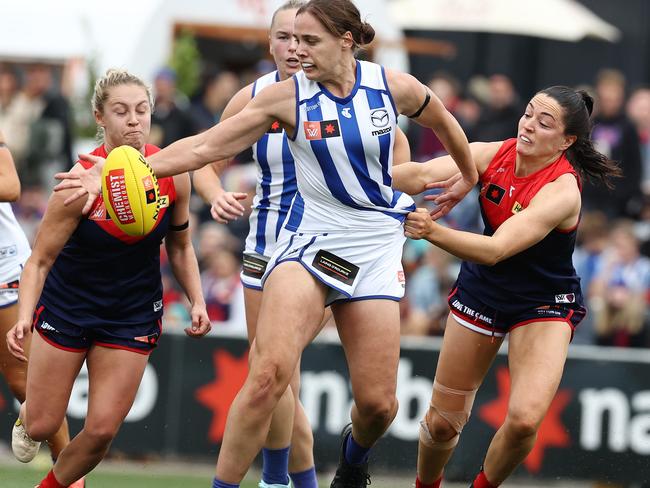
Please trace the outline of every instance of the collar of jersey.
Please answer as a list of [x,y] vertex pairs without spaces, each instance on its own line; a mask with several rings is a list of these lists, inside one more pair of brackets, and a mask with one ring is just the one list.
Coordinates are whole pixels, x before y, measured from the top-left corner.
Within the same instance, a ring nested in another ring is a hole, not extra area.
[[360,85],[361,81],[361,66],[360,62],[356,59],[356,78],[355,83],[350,93],[347,97],[343,98],[337,97],[331,93],[328,89],[319,82],[318,81],[318,86],[326,96],[338,104],[344,105],[348,103],[356,94]]

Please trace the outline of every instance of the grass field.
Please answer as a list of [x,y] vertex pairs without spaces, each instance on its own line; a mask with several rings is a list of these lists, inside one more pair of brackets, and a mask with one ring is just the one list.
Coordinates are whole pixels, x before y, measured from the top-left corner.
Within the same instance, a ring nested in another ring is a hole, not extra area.
[[[211,484],[211,477],[204,475],[197,475],[185,474],[181,475],[140,473],[127,473],[104,472],[99,468],[87,478],[89,488],[208,488]],[[32,488],[44,477],[45,471],[35,470],[19,466],[15,467],[3,465],[0,468],[0,487],[5,488]],[[242,484],[242,488],[256,488],[257,484],[252,482]]]

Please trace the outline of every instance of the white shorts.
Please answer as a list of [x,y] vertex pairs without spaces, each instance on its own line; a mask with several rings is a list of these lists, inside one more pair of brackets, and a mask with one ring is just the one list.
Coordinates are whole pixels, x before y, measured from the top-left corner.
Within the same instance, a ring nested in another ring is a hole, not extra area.
[[19,281],[23,266],[20,264],[16,264],[16,266],[11,268],[7,273],[0,275],[0,308],[5,308],[16,304],[18,300]]
[[329,233],[299,233],[281,232],[278,244],[262,278],[262,285],[277,264],[288,261],[297,261],[311,274],[330,288],[326,302],[326,306],[339,300],[388,299],[398,301],[404,296],[405,280],[401,261],[403,245],[405,241],[402,226],[371,232],[351,231]]
[[242,269],[240,276],[243,287],[262,291],[262,278],[267,268],[270,258],[255,252],[244,251]]

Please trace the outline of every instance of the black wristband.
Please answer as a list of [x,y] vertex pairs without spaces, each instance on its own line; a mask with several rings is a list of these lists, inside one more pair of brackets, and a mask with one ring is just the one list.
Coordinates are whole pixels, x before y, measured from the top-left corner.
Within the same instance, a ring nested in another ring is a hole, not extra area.
[[416,118],[420,116],[423,111],[429,103],[431,98],[429,91],[427,89],[425,99],[423,103],[419,109],[413,114],[411,115],[407,115],[408,118]]
[[170,223],[169,230],[172,231],[182,231],[188,228],[189,226],[189,220],[184,223],[180,225],[171,225]]

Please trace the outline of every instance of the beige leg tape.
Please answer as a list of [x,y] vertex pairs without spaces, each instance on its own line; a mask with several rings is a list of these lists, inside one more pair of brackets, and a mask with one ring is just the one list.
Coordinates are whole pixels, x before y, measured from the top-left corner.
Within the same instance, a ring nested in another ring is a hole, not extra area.
[[434,410],[449,423],[456,433],[456,435],[447,441],[435,441],[431,435],[426,419],[420,422],[420,440],[424,446],[436,449],[445,450],[453,447],[458,443],[460,433],[469,419],[477,390],[458,390],[446,387],[434,380],[433,387],[433,399],[429,408]]

